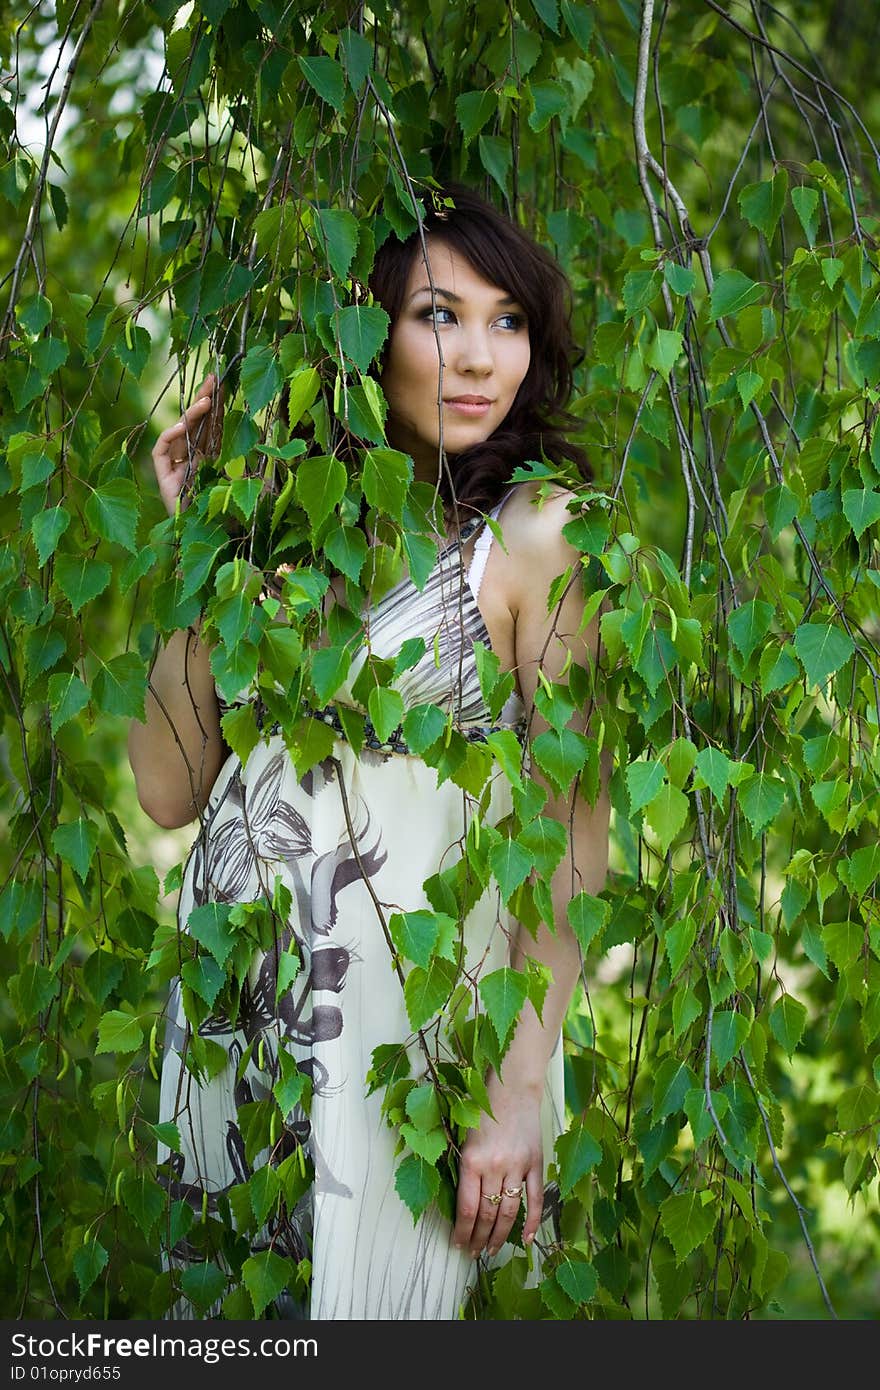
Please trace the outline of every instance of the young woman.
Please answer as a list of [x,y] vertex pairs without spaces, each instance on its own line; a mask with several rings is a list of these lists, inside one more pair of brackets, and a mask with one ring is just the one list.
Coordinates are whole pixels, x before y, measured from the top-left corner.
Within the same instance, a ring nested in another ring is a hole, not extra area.
[[[208,650],[193,630],[175,634],[154,663],[146,722],[130,726],[130,758],[142,806],[161,826],[182,826],[201,814],[203,827],[188,862],[178,908],[182,930],[194,906],[269,897],[280,873],[293,902],[280,952],[295,941],[304,963],[292,986],[276,994],[278,951],[257,954],[237,1021],[212,1016],[200,1030],[228,1049],[227,1069],[199,1086],[181,1063],[189,1027],[173,991],[162,1079],[161,1119],[177,1122],[185,1152],[173,1156],[175,1193],[216,1211],[219,1196],[250,1176],[238,1108],[272,1092],[279,1041],[314,1082],[309,1114],[294,1110],[287,1127],[311,1154],[315,1180],[271,1238],[273,1250],[313,1262],[308,1316],[321,1319],[456,1318],[481,1261],[492,1266],[513,1254],[508,1238],[523,1201],[525,1245],[555,1238],[544,1172],[564,1123],[561,1027],[581,966],[565,908],[575,893],[602,891],[607,870],[608,806],[604,785],[594,806],[576,789],[561,797],[532,769],[548,797],[542,813],[565,826],[569,847],[550,883],[556,931],[541,927],[534,938],[514,921],[495,890],[485,892],[464,921],[464,975],[476,994],[480,977],[529,956],[549,967],[552,977],[540,1019],[529,1002],[523,1008],[501,1070],[485,1077],[491,1107],[462,1143],[454,1221],[430,1207],[415,1224],[394,1186],[398,1141],[381,1112],[382,1089],[364,1095],[373,1049],[386,1042],[406,1044],[415,1077],[427,1074],[389,955],[387,917],[430,906],[423,884],[460,854],[471,809],[462,791],[397,742],[356,754],[340,733],[332,756],[299,780],[280,736],[258,746],[244,765],[224,747]],[[549,680],[564,679],[568,664],[597,665],[597,624],[583,625],[584,588],[577,580],[548,614],[550,585],[580,558],[563,535],[572,494],[561,487],[538,506],[536,482],[509,483],[516,465],[540,455],[587,470],[582,454],[562,434],[573,369],[568,284],[556,261],[474,192],[456,188],[453,207],[426,210],[423,235],[383,243],[369,286],[392,320],[379,380],[388,403],[388,443],[412,456],[416,479],[436,484],[445,503],[446,528],[435,567],[421,591],[406,577],[364,612],[364,640],[374,654],[395,656],[406,637],[424,636],[427,654],[397,682],[407,706],[431,701],[453,711],[456,727],[478,740],[492,727],[510,728],[527,744],[547,728],[533,707],[539,668]],[[187,442],[217,426],[223,400],[210,376],[180,422],[162,433],[152,453],[162,499],[172,512],[187,474]],[[473,642],[483,641],[515,677],[515,689],[494,724],[480,692]],[[493,779],[488,819],[494,824],[511,811],[511,786],[501,773]],[[357,662],[336,703],[350,703]],[[442,1029],[424,1030],[443,1057]],[[569,727],[585,731],[588,717],[576,712]],[[487,515],[500,527],[503,543],[494,540]],[[345,596],[338,579],[329,596]]]

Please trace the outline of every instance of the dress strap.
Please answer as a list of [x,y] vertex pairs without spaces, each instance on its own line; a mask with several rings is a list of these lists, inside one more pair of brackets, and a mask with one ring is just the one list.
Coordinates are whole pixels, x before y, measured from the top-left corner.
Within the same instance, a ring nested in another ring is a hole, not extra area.
[[[489,525],[484,522],[483,526],[477,538],[467,577],[474,599],[478,598],[493,538],[493,534]],[[509,488],[488,515],[492,520],[497,520],[505,504],[515,490],[516,485]]]

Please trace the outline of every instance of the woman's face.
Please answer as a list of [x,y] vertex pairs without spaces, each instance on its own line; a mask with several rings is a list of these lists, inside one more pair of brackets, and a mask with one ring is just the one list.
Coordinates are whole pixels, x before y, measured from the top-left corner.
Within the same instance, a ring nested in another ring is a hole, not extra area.
[[457,454],[490,437],[507,415],[530,363],[529,330],[523,309],[505,290],[486,281],[460,253],[434,235],[425,241],[436,295],[436,312],[432,306],[430,282],[420,250],[415,256],[399,316],[394,323],[381,384],[389,406],[388,437],[393,446],[413,456],[417,478],[434,482],[438,475],[441,415],[438,406],[439,364],[442,351],[442,443],[448,454]]

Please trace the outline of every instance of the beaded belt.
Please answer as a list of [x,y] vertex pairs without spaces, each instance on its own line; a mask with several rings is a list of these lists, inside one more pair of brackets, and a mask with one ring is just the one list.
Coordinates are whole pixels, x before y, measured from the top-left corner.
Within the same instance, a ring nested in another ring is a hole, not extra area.
[[[386,740],[380,740],[370,719],[365,717],[365,734],[364,745],[372,750],[389,752],[406,755],[411,752],[402,734],[402,726],[397,727]],[[512,731],[520,742],[524,741],[526,730],[525,720],[516,725],[486,724],[463,727],[456,730],[469,743],[486,742],[489,735],[495,732]],[[344,738],[345,733],[335,704],[329,704],[318,710],[304,704],[302,708],[304,713],[329,725]]]

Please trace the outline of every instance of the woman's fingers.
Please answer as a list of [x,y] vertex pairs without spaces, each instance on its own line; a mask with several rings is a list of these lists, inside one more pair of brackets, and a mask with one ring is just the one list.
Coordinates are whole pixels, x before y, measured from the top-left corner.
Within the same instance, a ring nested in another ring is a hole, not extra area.
[[475,1225],[478,1218],[481,1201],[481,1176],[468,1168],[466,1162],[462,1162],[457,1192],[456,1220],[453,1232],[453,1242],[460,1249],[470,1248]]
[[543,1202],[544,1198],[542,1169],[533,1168],[528,1171],[525,1182],[525,1192],[527,1205],[526,1216],[523,1229],[523,1242],[528,1245],[532,1242],[539,1227],[543,1212]]
[[500,1187],[501,1200],[496,1207],[497,1214],[494,1225],[488,1237],[487,1252],[490,1256],[495,1255],[508,1238],[520,1208],[524,1186],[524,1181],[506,1177]]
[[491,1199],[499,1195],[501,1180],[484,1175],[476,1221],[471,1236],[469,1247],[472,1257],[478,1256],[486,1246],[497,1221],[500,1203]]
[[181,492],[194,473],[199,457],[216,453],[222,441],[224,389],[221,383],[218,389],[216,375],[209,373],[198,389],[195,400],[188,406],[179,420],[159,435],[152,452],[159,490],[169,514],[173,514]]

